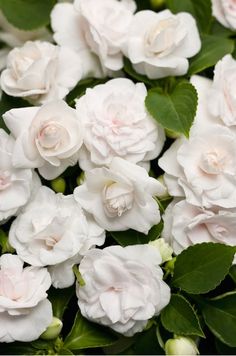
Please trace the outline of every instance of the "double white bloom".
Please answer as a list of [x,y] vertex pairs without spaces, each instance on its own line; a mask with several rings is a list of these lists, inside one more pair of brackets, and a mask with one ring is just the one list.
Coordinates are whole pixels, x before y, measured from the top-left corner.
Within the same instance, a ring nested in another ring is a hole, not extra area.
[[82,129],[76,114],[75,110],[68,106],[63,100],[55,101],[45,104],[41,107],[32,107],[13,109],[7,112],[3,116],[4,120],[11,133],[16,140],[12,155],[13,166],[27,168],[38,168],[41,175],[47,179],[53,179],[58,176],[68,167],[76,164],[78,160],[78,153],[83,141]]
[[112,246],[101,250],[97,249],[93,249],[88,252],[81,262],[79,269],[85,284],[84,286],[77,285],[78,304],[83,315],[90,320],[110,327],[114,330],[127,336],[131,336],[137,332],[142,331],[151,317],[158,315],[163,308],[169,303],[170,297],[170,290],[168,286],[162,279],[163,273],[159,265],[162,260],[160,255],[157,249],[148,245],[134,245],[123,248],[120,246]]
[[8,342],[19,341],[28,342],[37,339],[52,321],[52,308],[51,304],[47,299],[47,291],[51,284],[50,276],[45,268],[27,267],[23,269],[23,263],[17,255],[4,254],[0,258],[0,342]]
[[70,286],[74,281],[74,276],[72,270],[72,265],[80,261],[81,256],[91,247],[95,245],[102,245],[105,240],[105,231],[97,225],[88,214],[87,217],[71,195],[65,196],[61,194],[56,194],[47,187],[41,187],[35,197],[18,216],[11,226],[9,234],[9,242],[16,250],[19,257],[26,262],[34,266],[50,266],[50,273],[52,273],[53,284],[57,287],[64,288]]
[[83,64],[79,55],[72,50],[66,47],[60,47],[47,42],[38,41],[32,42],[28,41],[20,48],[14,48],[9,54],[7,58],[7,68],[1,73],[1,87],[3,91],[12,96],[23,97],[34,103],[44,103],[53,100],[64,98],[83,76]]
[[109,166],[113,157],[120,157],[134,163],[139,163],[148,167],[150,160],[156,158],[163,147],[165,138],[164,131],[147,112],[145,106],[145,99],[147,92],[145,85],[141,83],[134,84],[131,80],[124,78],[109,80],[106,84],[98,85],[92,89],[87,89],[86,94],[79,99],[76,104],[77,114],[80,121],[83,126],[84,134],[84,146],[80,153],[80,166],[85,170],[97,166]]
[[190,14],[182,12],[176,15],[172,14],[168,9],[157,13],[149,10],[145,10],[136,13],[133,18],[129,32],[127,41],[124,47],[124,52],[132,63],[135,70],[139,73],[147,75],[150,79],[156,79],[173,75],[177,76],[187,74],[188,66],[188,58],[193,56],[199,52],[201,46],[201,42],[195,20]]
[[165,188],[156,179],[149,177],[145,169],[120,158],[116,157],[111,162],[110,168],[96,168],[90,171],[86,172],[85,182],[80,186],[76,188],[74,192],[75,198],[87,212],[93,215],[98,224],[108,231],[126,230],[130,228],[147,234],[150,228],[155,224],[160,223],[160,214],[158,205],[153,196],[161,195],[165,192]]
[[228,28],[230,28],[234,30],[236,29],[236,4],[234,0],[212,0],[212,3],[213,13],[217,20],[224,26]]

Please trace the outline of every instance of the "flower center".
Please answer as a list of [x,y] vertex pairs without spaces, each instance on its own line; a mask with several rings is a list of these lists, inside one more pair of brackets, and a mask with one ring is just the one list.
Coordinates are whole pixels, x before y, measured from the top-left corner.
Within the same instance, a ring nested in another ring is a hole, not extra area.
[[48,124],[42,127],[39,132],[38,136],[38,140],[41,146],[42,147],[46,149],[57,149],[61,142],[62,132],[62,128],[56,124],[54,123],[48,123]]
[[133,199],[134,201],[132,189],[130,187],[123,185],[114,182],[114,183],[105,186],[103,190],[103,201],[106,214],[110,217],[122,216],[122,214],[131,209],[133,205]]
[[13,270],[15,269],[5,268],[6,269],[0,271],[0,296],[2,296],[10,299],[15,301],[20,299],[24,294],[26,287],[27,287],[24,279],[22,275],[17,274],[17,272]]
[[11,177],[10,172],[6,171],[2,171],[2,173],[0,170],[0,191],[3,190],[4,190],[11,185]]
[[166,55],[166,52],[171,50],[175,45],[173,40],[176,36],[176,28],[179,22],[178,19],[172,18],[171,17],[166,19],[159,21],[153,25],[151,27],[146,33],[144,39],[144,43],[146,55],[150,57],[155,56],[162,57],[162,55]]
[[224,153],[223,152],[215,151],[210,151],[208,152],[203,154],[202,157],[200,165],[200,167],[205,173],[210,174],[218,174],[223,171],[226,163],[226,158]]
[[46,248],[49,250],[52,250],[55,245],[60,241],[61,237],[62,236],[54,235],[50,235],[46,237],[44,241],[45,241]]

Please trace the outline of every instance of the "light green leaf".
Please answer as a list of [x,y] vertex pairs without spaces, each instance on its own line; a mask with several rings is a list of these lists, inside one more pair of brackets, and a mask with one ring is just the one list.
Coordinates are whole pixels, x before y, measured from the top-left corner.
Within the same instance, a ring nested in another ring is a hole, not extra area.
[[211,0],[167,0],[167,5],[170,10],[174,13],[183,12],[188,12],[193,15],[197,22],[199,30],[202,32],[208,32],[210,28],[211,22],[213,20],[212,15],[212,11]]
[[31,30],[48,25],[50,21],[50,13],[52,9],[56,2],[56,0],[0,0],[0,8],[3,12],[9,22],[16,27],[23,30]]
[[161,314],[161,320],[164,327],[169,331],[179,335],[196,335],[204,338],[204,335],[200,325],[198,317],[196,313],[190,303],[182,295],[173,294],[171,297],[170,303],[165,307]]
[[191,75],[198,73],[210,67],[215,65],[223,56],[229,53],[232,53],[234,49],[234,41],[231,39],[210,35],[202,35],[202,47],[199,53],[190,59],[190,64],[188,74]]
[[202,243],[190,247],[177,256],[175,264],[173,279],[172,281],[174,286],[180,288],[188,293],[197,294],[207,293],[208,291],[213,290],[216,286],[220,284],[227,274],[231,266],[235,252],[235,248],[233,247],[222,244],[214,243]]
[[154,119],[165,128],[170,130],[174,132],[181,133],[188,137],[190,129],[194,119],[196,113],[197,105],[197,93],[193,85],[188,82],[183,81],[177,84],[174,89],[170,92],[164,92],[161,88],[150,89],[146,98],[145,102],[147,109]]
[[236,347],[236,336],[235,338],[236,332],[236,292],[232,293],[229,293],[208,301],[203,306],[202,312],[205,321],[207,325],[214,335],[220,340],[224,343],[231,347]]
[[74,323],[70,332],[67,336],[64,342],[64,348],[71,350],[77,350],[89,348],[104,347],[113,344],[117,339],[111,332],[100,325],[95,324],[90,322],[84,318],[82,316],[78,310]]

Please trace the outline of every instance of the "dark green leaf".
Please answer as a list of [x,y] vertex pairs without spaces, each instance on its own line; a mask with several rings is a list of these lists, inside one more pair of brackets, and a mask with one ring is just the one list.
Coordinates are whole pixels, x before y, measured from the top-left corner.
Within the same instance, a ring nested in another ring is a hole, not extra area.
[[236,292],[232,292],[234,293],[229,293],[210,300],[204,305],[202,310],[204,319],[207,325],[214,335],[218,338],[224,343],[231,347],[236,347],[236,336],[235,338],[236,332]]
[[144,234],[130,229],[131,230],[121,231],[111,232],[112,237],[116,240],[116,242],[122,246],[125,246],[139,244],[146,244],[150,241],[154,240],[159,237],[162,231],[163,227],[163,222],[160,222],[159,224],[152,227],[147,235]]
[[17,108],[31,106],[28,102],[20,98],[11,97],[4,93],[3,92],[1,97],[0,104],[0,128],[2,128],[6,131],[9,132],[2,118],[2,116],[5,112],[14,108]]
[[210,28],[211,22],[213,20],[212,15],[211,0],[167,0],[167,5],[170,10],[174,13],[183,12],[188,12],[193,15],[193,16],[196,20],[200,31],[203,32],[208,32]]
[[157,88],[149,90],[148,94],[145,101],[147,109],[152,116],[165,128],[178,133],[182,133],[188,137],[189,131],[193,122],[196,113],[197,103],[197,93],[193,85],[187,82],[179,82],[175,87],[173,91],[169,92],[165,92],[161,89]]
[[48,297],[52,304],[53,310],[53,315],[58,318],[62,320],[65,310],[70,300],[74,293],[74,289],[73,287],[62,289],[56,289],[52,287],[51,287],[48,293]]
[[188,74],[191,75],[198,73],[210,67],[215,65],[223,56],[229,53],[232,53],[234,49],[234,41],[231,39],[210,35],[202,35],[202,47],[199,53],[190,59],[190,64]]
[[134,353],[136,355],[163,355],[163,350],[160,346],[157,339],[156,334],[156,327],[154,324],[154,326],[149,329],[150,330],[145,331],[138,335],[137,341],[135,343],[133,347]]
[[50,21],[50,14],[52,9],[56,2],[56,0],[0,0],[0,7],[9,22],[16,27],[23,30],[32,30],[44,26],[48,25]]
[[64,348],[60,350],[59,350],[57,354],[58,355],[73,355],[73,353],[69,350]]
[[189,293],[196,294],[202,294],[214,289],[218,285],[219,285],[228,273],[232,263],[235,251],[234,247],[227,246],[223,244],[206,243],[202,243],[190,247],[182,252],[176,259],[173,280],[173,285],[180,288]]
[[228,346],[220,341],[219,339],[215,339],[215,345],[219,355],[236,355],[236,347],[233,348]]
[[64,343],[64,348],[71,350],[77,350],[81,349],[101,347],[110,345],[114,343],[117,339],[109,330],[99,325],[90,322],[84,318],[82,316],[79,311],[78,311],[72,328],[70,332],[67,336]]
[[229,274],[233,281],[236,283],[236,265],[233,265],[230,269]]
[[164,327],[169,331],[174,333],[178,335],[195,335],[199,336],[204,337],[204,335],[200,325],[198,317],[196,313],[190,303],[181,295],[173,294],[171,297],[170,303],[164,309],[161,314],[161,320]]
[[211,31],[210,31],[212,35],[223,37],[229,37],[234,35],[236,33],[231,30],[232,29],[227,28],[222,25],[215,19],[214,18],[211,27]]

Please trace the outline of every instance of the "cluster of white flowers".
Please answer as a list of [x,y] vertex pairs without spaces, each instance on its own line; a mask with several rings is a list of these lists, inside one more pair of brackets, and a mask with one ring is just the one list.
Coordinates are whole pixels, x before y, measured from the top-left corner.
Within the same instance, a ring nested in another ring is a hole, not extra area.
[[[51,13],[52,37],[46,30],[30,32],[16,30],[4,18],[0,18],[0,39],[8,44],[6,61],[2,61],[1,90],[8,96],[23,98],[29,105],[10,109],[2,115],[8,131],[0,130],[0,223],[5,224],[10,218],[9,242],[17,254],[4,254],[0,259],[0,342],[30,341],[38,338],[52,321],[52,307],[46,292],[52,284],[55,288],[66,288],[74,284],[74,265],[79,265],[79,272],[85,285],[76,283],[76,291],[81,312],[85,318],[109,327],[126,336],[142,331],[150,318],[159,314],[170,301],[170,289],[164,281],[160,264],[172,258],[172,249],[164,242],[122,247],[117,245],[103,248],[107,231],[120,231],[132,229],[145,234],[162,219],[155,197],[166,195],[166,187],[155,178],[149,176],[150,161],[159,157],[165,142],[165,132],[149,114],[145,108],[146,88],[143,83],[135,83],[123,75],[124,56],[129,60],[135,71],[151,79],[185,75],[189,66],[188,59],[199,52],[201,43],[195,19],[188,13],[173,14],[168,10],[156,12],[148,10],[136,12],[136,3],[132,0],[77,0],[57,3]],[[163,229],[176,253],[191,243],[196,243],[197,226],[206,225],[202,240],[219,240],[233,244],[234,216],[236,209],[235,189],[236,151],[234,125],[236,107],[233,90],[233,76],[224,74],[224,60],[228,69],[235,66],[232,58],[226,58],[216,66],[215,78],[209,93],[219,98],[217,105],[208,110],[215,122],[211,124],[211,142],[207,130],[199,136],[194,134],[194,128],[201,120],[200,110],[207,110],[200,100],[197,118],[189,141],[180,138],[162,157],[159,165],[167,172],[165,179],[170,194],[187,198],[170,206],[164,220],[174,220]],[[55,192],[43,184],[60,176],[68,167],[77,165],[85,172],[83,182],[69,195]],[[100,78],[108,77],[113,78],[88,90],[75,101],[75,108],[66,103],[66,96],[83,79],[91,77]],[[186,211],[185,225],[179,226],[179,210]],[[168,211],[173,205],[176,213],[169,218]],[[225,99],[225,85],[229,96]],[[219,140],[220,134],[222,149],[218,146]],[[168,238],[173,235],[174,242]]]
[[236,60],[230,55],[226,55],[216,64],[213,81],[199,76],[192,76],[191,81],[198,93],[198,107],[196,117],[188,140],[182,137],[178,138],[159,160],[159,164],[165,172],[164,179],[170,194],[175,198],[165,211],[163,236],[172,246],[176,255],[184,249],[193,244],[205,242],[216,242],[236,246],[235,228],[236,224],[236,99],[234,85],[236,66]]

